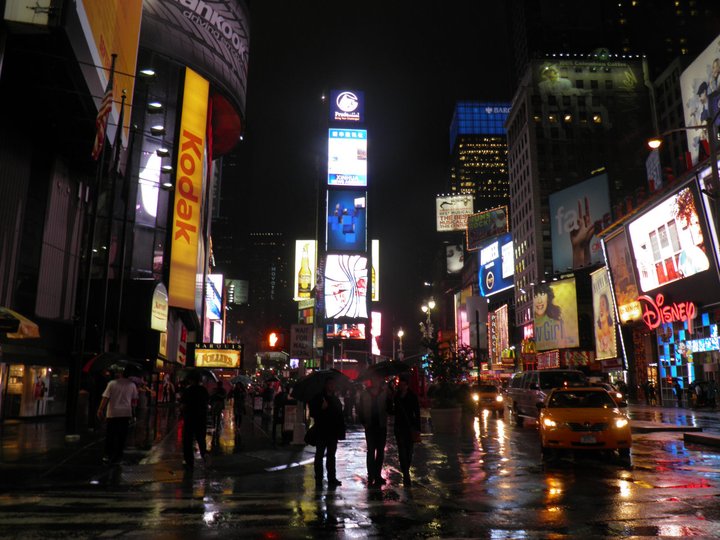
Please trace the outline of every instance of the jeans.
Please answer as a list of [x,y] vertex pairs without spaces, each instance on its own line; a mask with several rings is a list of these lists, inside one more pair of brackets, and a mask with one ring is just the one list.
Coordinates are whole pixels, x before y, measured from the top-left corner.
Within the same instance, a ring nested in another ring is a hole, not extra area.
[[409,474],[410,467],[413,453],[413,445],[414,445],[411,434],[402,434],[396,433],[397,448],[401,471],[404,476]]
[[114,417],[107,419],[107,428],[105,446],[105,450],[106,456],[114,463],[119,463],[122,459],[125,445],[129,428],[130,417]]
[[326,461],[326,465],[328,480],[332,481],[336,480],[336,453],[338,442],[337,440],[322,440],[317,442],[314,463],[315,479],[317,483],[321,483],[323,479],[323,457],[327,452]]
[[183,423],[182,440],[183,452],[183,458],[186,465],[192,466],[194,462],[194,442],[197,441],[201,456],[204,457],[207,451],[206,444],[206,421],[191,421],[185,420]]
[[376,426],[366,428],[365,433],[366,437],[367,453],[366,461],[367,465],[368,477],[370,481],[382,478],[381,477],[382,466],[384,461],[384,452],[387,436],[387,431],[381,427]]

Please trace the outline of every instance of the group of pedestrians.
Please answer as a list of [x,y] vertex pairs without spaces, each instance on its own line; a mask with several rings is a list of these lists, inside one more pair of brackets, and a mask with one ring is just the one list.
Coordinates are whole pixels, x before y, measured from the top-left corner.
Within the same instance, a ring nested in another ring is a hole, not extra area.
[[[415,441],[419,441],[420,429],[420,410],[418,397],[409,389],[409,377],[405,373],[400,378],[396,389],[390,388],[379,375],[371,377],[369,386],[361,395],[357,403],[358,418],[365,431],[367,449],[366,462],[369,487],[379,487],[387,482],[381,473],[384,461],[389,415],[395,415],[394,431],[404,486],[411,486],[410,469]],[[345,417],[342,403],[336,393],[336,382],[331,378],[326,380],[323,391],[309,402],[310,415],[314,420],[315,446],[314,470],[316,487],[321,490],[324,480],[323,459],[325,459],[328,487],[334,489],[342,484],[336,474],[336,454],[338,441],[345,438]]]

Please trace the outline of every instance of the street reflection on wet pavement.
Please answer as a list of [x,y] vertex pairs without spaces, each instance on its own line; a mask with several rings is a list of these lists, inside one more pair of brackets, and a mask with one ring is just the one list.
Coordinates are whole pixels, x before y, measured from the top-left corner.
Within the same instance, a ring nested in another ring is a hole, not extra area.
[[[359,428],[351,429],[338,448],[338,477],[344,484],[335,490],[315,490],[311,447],[271,446],[261,426],[248,419],[239,438],[229,418],[215,440],[211,460],[188,475],[181,470],[177,430],[159,441],[155,428],[140,438],[152,447],[139,462],[95,474],[92,478],[78,477],[75,482],[64,481],[38,489],[17,487],[0,496],[0,536],[16,534],[25,538],[76,538],[106,536],[169,538],[201,535],[252,538],[403,538],[407,537],[548,538],[720,536],[720,452],[710,447],[684,444],[681,432],[653,432],[633,435],[632,464],[600,452],[565,454],[545,463],[540,460],[539,436],[533,422],[522,428],[486,413],[465,418],[461,432],[453,436],[433,435],[428,429],[415,449],[412,487],[403,488],[391,426],[383,474],[389,482],[381,488],[367,488],[364,437]],[[709,432],[720,433],[720,419],[717,413],[630,406],[630,416],[636,420],[702,427]]]

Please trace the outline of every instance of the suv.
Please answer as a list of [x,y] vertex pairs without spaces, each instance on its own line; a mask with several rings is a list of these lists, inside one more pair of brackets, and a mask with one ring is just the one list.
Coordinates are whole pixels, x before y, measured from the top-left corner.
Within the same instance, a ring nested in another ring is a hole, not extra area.
[[585,386],[589,384],[586,377],[581,371],[565,369],[549,369],[520,372],[513,375],[507,389],[507,398],[505,402],[510,411],[515,424],[522,427],[525,418],[531,418],[537,420],[539,413],[538,404],[543,404],[551,389],[572,386]]

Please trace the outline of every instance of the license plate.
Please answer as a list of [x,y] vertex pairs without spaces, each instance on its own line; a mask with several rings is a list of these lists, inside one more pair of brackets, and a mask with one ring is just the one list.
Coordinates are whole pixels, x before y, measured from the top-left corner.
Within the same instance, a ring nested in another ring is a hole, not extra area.
[[594,444],[598,441],[596,441],[596,437],[592,435],[583,435],[585,436],[581,436],[580,441],[583,444]]

